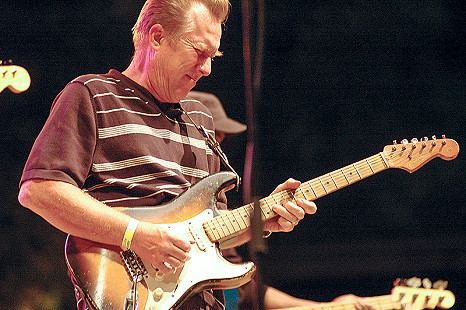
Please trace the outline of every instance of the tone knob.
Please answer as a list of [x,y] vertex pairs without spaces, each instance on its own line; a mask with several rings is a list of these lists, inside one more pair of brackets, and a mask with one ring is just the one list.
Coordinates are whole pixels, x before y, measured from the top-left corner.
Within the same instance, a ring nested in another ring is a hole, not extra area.
[[155,301],[159,301],[163,296],[164,292],[162,288],[158,287],[160,288],[156,288],[153,292],[153,297]]

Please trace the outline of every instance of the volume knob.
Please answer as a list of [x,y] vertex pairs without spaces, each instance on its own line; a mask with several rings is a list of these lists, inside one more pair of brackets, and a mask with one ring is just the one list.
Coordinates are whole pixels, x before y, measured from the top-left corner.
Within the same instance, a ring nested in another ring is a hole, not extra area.
[[153,292],[153,297],[155,301],[159,301],[163,296],[164,292],[162,288],[158,287],[160,288],[156,288]]

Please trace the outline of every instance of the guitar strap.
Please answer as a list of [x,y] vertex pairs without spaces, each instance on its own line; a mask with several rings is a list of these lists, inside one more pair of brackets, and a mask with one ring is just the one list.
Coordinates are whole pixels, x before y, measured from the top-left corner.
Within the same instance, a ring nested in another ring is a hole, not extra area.
[[226,155],[221,148],[220,145],[212,135],[206,130],[204,126],[197,124],[189,115],[180,104],[178,109],[188,117],[191,122],[204,138],[207,144],[212,150],[220,159],[226,168],[228,169],[236,175],[236,189],[238,190],[239,186],[241,182],[241,179],[239,175],[230,164]]

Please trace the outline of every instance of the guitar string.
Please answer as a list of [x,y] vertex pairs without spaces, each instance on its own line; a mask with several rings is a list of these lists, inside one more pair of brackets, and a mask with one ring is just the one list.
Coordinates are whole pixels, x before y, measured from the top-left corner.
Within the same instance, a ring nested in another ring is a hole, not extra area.
[[[264,219],[267,219],[273,216],[273,212],[270,205],[274,203],[282,203],[289,200],[295,202],[297,198],[310,198],[305,196],[303,188],[307,186],[307,185],[311,187],[316,197],[310,197],[315,199],[347,185],[352,184],[346,181],[345,184],[339,186],[338,184],[342,179],[347,180],[347,177],[342,175],[338,170],[335,171],[313,180],[303,183],[300,187],[301,195],[295,190],[294,192],[290,190],[279,192],[259,200],[263,202],[261,209]],[[375,155],[367,159],[354,163],[355,169],[359,169],[365,178],[386,168],[381,161],[375,158],[379,155]],[[224,226],[229,230],[228,234],[236,233],[248,227],[240,227],[236,229],[230,219],[228,213],[225,215],[220,215],[221,218],[216,220],[223,233],[220,239],[225,237],[228,235],[223,229]],[[317,179],[324,191],[321,195],[313,188],[317,188],[318,184],[312,184],[312,182],[317,182]],[[325,183],[328,187],[332,182],[336,186],[329,191],[326,188]],[[378,168],[374,170],[374,167],[382,165],[382,168]],[[210,231],[212,230],[209,224],[206,228]],[[267,207],[267,211],[264,211],[265,204]],[[331,182],[326,180],[328,179],[332,181]],[[353,173],[347,173],[351,175]]]
[[[326,174],[322,176],[304,183],[293,192],[289,190],[276,193],[260,200],[263,202],[261,209],[264,219],[268,219],[273,212],[270,205],[274,203],[282,203],[289,200],[295,203],[297,198],[303,198],[313,200],[321,197],[339,189],[375,174],[388,168],[383,158],[383,154],[379,153],[350,165]],[[228,236],[223,229],[224,226],[228,229],[230,234],[240,231],[246,228],[239,225],[239,229],[234,227],[236,220],[232,221],[227,215],[216,221],[223,233],[223,237]],[[396,163],[407,159],[401,157],[397,158],[395,156],[400,156],[407,151],[397,147],[397,150],[391,152],[390,160]],[[311,189],[314,197],[309,197],[310,190],[305,189],[308,187]],[[358,174],[358,178],[352,179],[354,172]],[[411,153],[416,149],[412,148],[407,152]],[[267,205],[267,212],[262,208]],[[218,221],[222,219],[223,225]],[[210,225],[208,225],[209,232],[211,230]],[[243,207],[237,209],[245,208]]]

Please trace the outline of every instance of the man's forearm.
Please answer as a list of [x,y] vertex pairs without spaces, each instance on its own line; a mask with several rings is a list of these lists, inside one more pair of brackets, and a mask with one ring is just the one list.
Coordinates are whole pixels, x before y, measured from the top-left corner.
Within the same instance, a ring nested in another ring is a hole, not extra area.
[[42,217],[55,227],[66,233],[87,239],[108,244],[117,245],[121,245],[121,241],[130,217],[109,207],[98,201],[75,186],[66,182],[43,180],[29,180],[22,184],[18,198],[20,203]]

